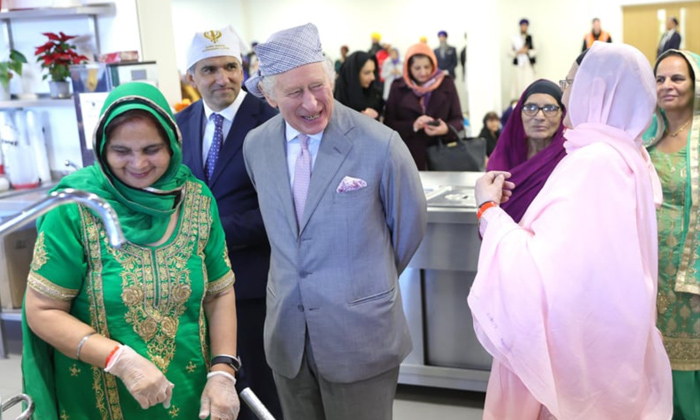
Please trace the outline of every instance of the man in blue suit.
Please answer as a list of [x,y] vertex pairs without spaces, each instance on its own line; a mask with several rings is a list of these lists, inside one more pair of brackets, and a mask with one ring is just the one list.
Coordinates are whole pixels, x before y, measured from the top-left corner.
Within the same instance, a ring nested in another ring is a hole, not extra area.
[[[282,415],[271,370],[266,363],[263,344],[263,331],[266,308],[265,298],[270,257],[270,248],[259,208],[257,194],[247,174],[242,151],[243,142],[248,132],[278,114],[267,103],[241,90],[243,77],[240,40],[231,28],[196,33],[188,52],[187,77],[190,83],[199,90],[203,98],[175,115],[183,137],[183,161],[198,178],[206,182],[216,199],[226,238],[229,256],[236,279],[235,286],[238,323],[238,347],[247,383],[277,419],[281,419]],[[239,419],[256,419],[248,408],[242,405]]]
[[674,17],[669,17],[666,23],[667,32],[665,32],[660,41],[659,46],[657,52],[657,58],[666,51],[672,49],[680,49],[681,40],[681,36],[677,30],[678,24],[678,20]]

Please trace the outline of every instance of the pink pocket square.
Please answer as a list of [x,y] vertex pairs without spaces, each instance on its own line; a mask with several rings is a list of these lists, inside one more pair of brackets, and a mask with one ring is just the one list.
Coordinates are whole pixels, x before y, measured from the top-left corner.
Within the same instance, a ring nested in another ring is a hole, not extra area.
[[338,186],[336,190],[337,193],[344,193],[358,190],[367,187],[367,182],[359,178],[354,178],[349,176],[345,176],[342,180]]

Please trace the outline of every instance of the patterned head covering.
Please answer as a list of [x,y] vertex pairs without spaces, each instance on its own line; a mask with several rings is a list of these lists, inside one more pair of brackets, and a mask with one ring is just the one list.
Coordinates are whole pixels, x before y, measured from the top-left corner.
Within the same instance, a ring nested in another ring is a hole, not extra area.
[[247,51],[247,47],[242,42],[234,30],[229,26],[224,28],[195,33],[187,53],[187,70],[199,61],[207,58],[223,56],[232,56],[238,59],[242,63],[241,51]]
[[264,77],[283,73],[304,65],[325,61],[317,28],[312,22],[308,24],[279,31],[271,35],[267,42],[258,44],[254,49],[259,61],[259,70],[245,82],[247,88],[249,92],[259,97],[264,96],[257,86]]

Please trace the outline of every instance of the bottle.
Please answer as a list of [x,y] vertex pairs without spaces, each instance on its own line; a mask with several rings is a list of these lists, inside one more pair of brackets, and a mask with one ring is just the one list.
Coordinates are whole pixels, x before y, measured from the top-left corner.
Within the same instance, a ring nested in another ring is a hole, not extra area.
[[27,136],[35,157],[39,178],[42,183],[51,182],[51,176],[44,134],[44,129],[40,115],[36,111],[27,110],[26,112]]
[[4,155],[6,159],[6,169],[11,186],[15,189],[27,189],[39,187],[39,178],[34,151],[28,143],[26,133],[26,121],[23,112],[18,112],[14,115],[5,113],[2,119],[0,129],[0,136],[2,140],[2,146]]

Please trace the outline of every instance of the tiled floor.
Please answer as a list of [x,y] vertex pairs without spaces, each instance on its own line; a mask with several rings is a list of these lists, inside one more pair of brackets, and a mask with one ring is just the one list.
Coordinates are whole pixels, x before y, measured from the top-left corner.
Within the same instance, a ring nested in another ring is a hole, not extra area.
[[[394,420],[477,420],[482,418],[484,394],[460,391],[408,386],[399,385],[394,406]],[[9,345],[11,354],[8,359],[0,359],[0,396],[6,399],[21,392],[21,374],[19,353],[21,349],[21,345],[18,339],[19,333],[16,326],[11,323],[4,323],[8,327],[6,333],[9,338]],[[15,419],[20,413],[20,407],[15,407],[2,414],[4,419]]]

